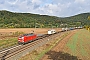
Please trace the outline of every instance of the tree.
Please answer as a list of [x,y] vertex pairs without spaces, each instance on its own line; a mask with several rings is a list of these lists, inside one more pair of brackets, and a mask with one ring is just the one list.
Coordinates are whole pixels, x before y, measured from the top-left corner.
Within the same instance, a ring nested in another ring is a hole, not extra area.
[[90,16],[88,16],[88,20],[90,20]]

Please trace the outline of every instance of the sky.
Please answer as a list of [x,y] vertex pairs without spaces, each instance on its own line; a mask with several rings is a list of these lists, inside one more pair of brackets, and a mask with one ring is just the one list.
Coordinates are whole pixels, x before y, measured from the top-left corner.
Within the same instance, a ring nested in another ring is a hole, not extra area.
[[47,15],[61,17],[68,17],[76,15],[81,13],[85,13],[89,12],[90,14],[90,0],[0,0],[0,10],[5,10],[13,12],[28,13],[38,14],[43,15]]

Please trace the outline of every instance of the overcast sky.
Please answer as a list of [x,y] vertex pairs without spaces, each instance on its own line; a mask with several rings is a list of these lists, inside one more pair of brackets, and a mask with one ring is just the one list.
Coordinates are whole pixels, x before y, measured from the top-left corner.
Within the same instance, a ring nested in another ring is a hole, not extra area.
[[63,17],[67,17],[75,15],[82,13],[85,13],[90,12],[90,0],[0,0],[0,10],[7,10],[13,12],[22,12],[27,13],[25,12],[36,14],[47,15],[54,16]]

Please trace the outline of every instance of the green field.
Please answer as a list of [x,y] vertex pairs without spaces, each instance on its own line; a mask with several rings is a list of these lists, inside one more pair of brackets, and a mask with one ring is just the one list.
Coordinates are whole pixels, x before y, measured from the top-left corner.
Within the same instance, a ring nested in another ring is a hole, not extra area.
[[11,37],[13,38],[9,38],[1,40],[0,41],[0,49],[1,49],[12,46],[17,44],[17,37]]
[[6,48],[17,44],[18,40],[17,42],[18,39],[18,36],[21,34],[23,34],[23,32],[17,32],[19,31],[12,33],[11,34],[7,33],[1,34],[0,37],[0,50],[4,48]]
[[63,51],[70,54],[78,57],[79,59],[84,60],[90,60],[90,32],[84,29],[82,29],[80,30],[71,37],[64,48]]

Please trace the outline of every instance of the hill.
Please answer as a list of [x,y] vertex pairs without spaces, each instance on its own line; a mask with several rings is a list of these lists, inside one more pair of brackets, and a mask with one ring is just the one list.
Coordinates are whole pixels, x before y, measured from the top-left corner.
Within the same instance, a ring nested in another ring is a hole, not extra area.
[[66,27],[73,26],[88,25],[90,24],[90,20],[88,20],[88,18],[90,15],[90,13],[85,13],[73,16],[69,17],[63,17],[65,18],[53,16],[41,15],[37,14],[25,13],[20,13],[12,12],[4,10],[3,10],[1,11],[0,12],[0,28],[35,28],[33,27],[38,28],[44,28],[59,27],[64,27],[68,26]]

